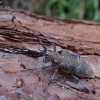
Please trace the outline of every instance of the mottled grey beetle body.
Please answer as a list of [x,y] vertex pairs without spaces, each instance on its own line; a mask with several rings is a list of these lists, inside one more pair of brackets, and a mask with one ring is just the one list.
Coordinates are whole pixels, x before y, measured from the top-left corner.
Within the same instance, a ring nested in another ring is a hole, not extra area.
[[67,52],[63,52],[60,54],[57,52],[48,51],[47,53],[46,60],[50,61],[58,65],[58,67],[62,72],[69,73],[70,75],[70,73],[80,77],[93,78],[94,78],[94,72],[92,68],[87,63],[80,59],[78,59],[73,56],[72,56]]

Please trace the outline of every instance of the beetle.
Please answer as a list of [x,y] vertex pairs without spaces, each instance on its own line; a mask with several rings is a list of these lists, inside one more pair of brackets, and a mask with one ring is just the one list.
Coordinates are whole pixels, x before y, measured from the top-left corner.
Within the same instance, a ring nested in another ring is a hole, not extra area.
[[57,64],[59,69],[63,72],[69,74],[67,73],[72,74],[73,74],[80,77],[90,78],[94,78],[94,72],[90,65],[88,64],[84,61],[80,59],[80,54],[79,52],[76,56],[72,56],[68,51],[63,50],[63,51],[60,55],[58,52],[52,51],[47,51],[46,54],[46,59],[44,60],[50,61],[55,64]]
[[54,49],[53,51],[49,50],[45,51],[47,52],[42,51],[39,49],[39,51],[43,53],[44,52],[45,56],[45,62],[49,62],[50,61],[54,64],[58,65],[58,67],[55,71],[50,80],[48,84],[45,86],[44,91],[48,88],[49,85],[52,81],[55,75],[58,70],[63,72],[67,74],[70,74],[71,76],[82,84],[88,93],[90,93],[90,92],[86,87],[76,76],[78,76],[82,78],[84,77],[85,78],[94,78],[95,74],[94,76],[94,72],[90,65],[88,64],[84,61],[80,59],[80,55],[79,51],[75,56],[72,56],[67,50],[63,50],[60,55],[56,50],[56,46],[54,44]]

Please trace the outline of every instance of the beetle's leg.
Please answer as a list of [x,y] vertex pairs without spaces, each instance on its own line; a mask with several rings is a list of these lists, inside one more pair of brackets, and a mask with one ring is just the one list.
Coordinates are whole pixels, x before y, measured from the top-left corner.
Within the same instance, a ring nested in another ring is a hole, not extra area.
[[38,46],[38,50],[41,51],[39,52],[45,54],[45,51],[40,49]]
[[64,49],[63,48],[62,53],[68,53],[69,55],[69,51],[66,49]]
[[46,63],[45,64],[45,65],[41,67],[37,68],[38,67],[32,68],[26,68],[22,63],[21,66],[22,67],[25,69],[21,70],[21,72],[24,72],[37,69],[42,68],[47,68],[52,67],[52,63],[48,62]]
[[79,80],[79,78],[72,74],[71,75],[75,80],[80,82],[88,93],[91,94],[91,93],[88,89],[82,82],[83,81]]
[[48,87],[54,78],[55,75],[58,71],[58,67],[54,72],[50,79],[48,83],[44,88],[43,91],[45,91]]
[[54,48],[54,52],[56,52],[56,46],[57,45],[53,44]]
[[79,52],[75,55],[75,59],[76,58],[80,59],[80,52]]
[[24,72],[37,69],[39,68],[26,68],[22,70],[20,71],[22,72]]

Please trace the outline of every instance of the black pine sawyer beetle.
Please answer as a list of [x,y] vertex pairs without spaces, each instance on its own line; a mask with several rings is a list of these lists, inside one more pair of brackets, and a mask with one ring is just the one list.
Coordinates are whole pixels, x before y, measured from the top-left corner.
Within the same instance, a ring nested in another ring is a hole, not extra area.
[[[71,74],[72,77],[76,80],[80,82],[84,87],[89,94],[90,92],[86,87],[76,76],[88,78],[94,78],[94,72],[92,68],[87,63],[80,59],[80,53],[77,53],[76,56],[71,56],[68,51],[63,50],[63,51],[60,55],[57,51],[56,53],[56,47],[54,44],[54,51],[48,51],[44,54],[47,56],[45,58],[46,62],[51,61],[53,63],[58,65],[58,68],[56,69],[49,82],[44,89],[45,91],[49,85],[52,81],[57,71],[59,70],[67,74]],[[42,50],[41,52],[43,52]]]

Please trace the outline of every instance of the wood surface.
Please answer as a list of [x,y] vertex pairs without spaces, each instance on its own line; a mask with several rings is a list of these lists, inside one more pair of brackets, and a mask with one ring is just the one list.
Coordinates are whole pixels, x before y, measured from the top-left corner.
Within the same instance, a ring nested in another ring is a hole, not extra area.
[[50,78],[50,77],[54,71],[55,67],[49,69],[45,69],[45,70],[40,68],[34,71],[22,72],[20,71],[24,68],[21,66],[25,66],[27,68],[43,67],[43,55],[39,53],[38,48],[38,47],[42,48],[38,40],[25,29],[14,19],[14,24],[12,21],[12,17],[8,10],[8,9],[1,7],[0,14],[0,95],[2,95],[11,100],[65,100],[100,100],[100,46],[100,23],[89,22],[87,21],[70,20],[66,20],[55,18],[54,17],[37,15],[30,12],[20,10],[10,9],[9,9],[17,18],[22,23],[36,34],[45,44],[45,45],[50,46],[53,42],[57,47],[57,51],[61,51],[62,49],[66,49],[73,55],[79,51],[81,52],[81,58],[89,64],[90,64],[93,69],[95,73],[95,78],[93,79],[80,79],[87,87],[91,92],[93,94],[90,94],[86,93],[84,88],[79,82],[75,82],[69,75],[64,74],[60,72],[56,74],[55,79],[55,83],[54,81],[44,93],[43,88],[46,84]]

